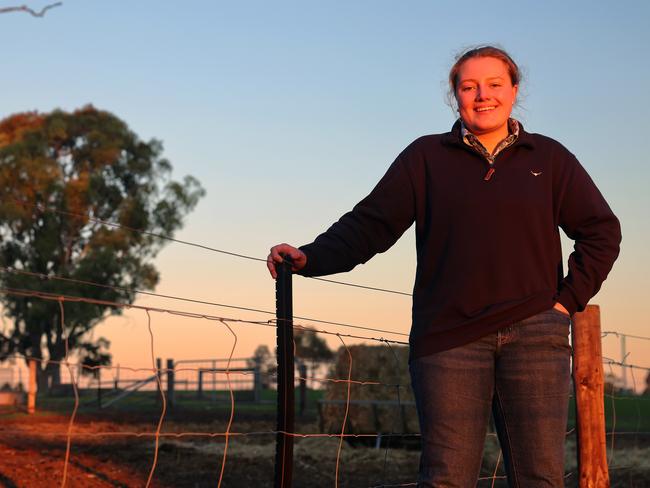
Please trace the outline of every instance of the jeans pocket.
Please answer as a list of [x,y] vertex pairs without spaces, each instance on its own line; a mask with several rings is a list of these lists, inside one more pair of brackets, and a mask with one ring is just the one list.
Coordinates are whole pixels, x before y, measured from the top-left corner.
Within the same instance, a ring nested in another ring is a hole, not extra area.
[[553,307],[548,311],[550,311],[559,315],[567,319],[569,319],[572,317],[567,313],[565,313],[559,310],[554,307]]

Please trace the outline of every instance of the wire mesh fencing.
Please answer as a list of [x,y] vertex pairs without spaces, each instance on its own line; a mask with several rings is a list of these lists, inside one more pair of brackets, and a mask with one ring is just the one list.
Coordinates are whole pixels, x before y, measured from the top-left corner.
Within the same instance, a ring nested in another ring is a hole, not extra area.
[[[0,480],[8,485],[44,486],[272,486],[283,463],[277,456],[278,439],[291,439],[294,457],[290,472],[293,486],[377,487],[416,486],[420,441],[419,429],[408,371],[408,341],[405,333],[384,328],[312,317],[272,318],[278,311],[139,291],[135,294],[155,296],[188,308],[156,307],[90,298],[92,293],[74,295],[49,292],[42,284],[60,280],[93,289],[113,286],[22,269],[2,268],[2,272],[34,279],[28,288],[3,288],[0,292],[22,297],[26,303],[50,303],[56,307],[61,331],[70,332],[65,316],[70,307],[95,306],[131,309],[137,327],[148,330],[150,341],[142,355],[148,357],[148,367],[83,364],[70,350],[57,360],[17,353],[6,355],[4,368],[14,371],[8,389],[15,390],[19,382],[28,391],[26,362],[34,361],[41,372],[57,370],[56,395],[39,391],[37,415],[27,416],[15,405],[0,411],[0,447],[4,459]],[[650,339],[608,330],[603,338],[625,338],[620,360],[602,358],[606,376],[604,404],[608,462],[613,486],[646,486],[650,477],[650,392],[645,385],[650,368],[631,352],[631,343]],[[288,370],[266,367],[253,358],[238,358],[238,339],[244,329],[275,331],[288,326],[292,332],[334,338],[339,345],[333,361],[310,365],[312,358],[302,357],[295,341],[290,349],[294,359]],[[210,324],[218,330],[220,343],[229,349],[228,358],[158,358],[156,351],[156,322],[161,315],[171,315],[199,324]],[[493,426],[487,432],[478,487],[506,486],[504,463]],[[566,435],[566,486],[578,486],[576,418],[572,403]],[[279,405],[294,406],[294,425],[290,430],[278,429]],[[329,280],[321,281],[409,297],[409,293]],[[229,316],[193,311],[198,304],[228,308]],[[266,260],[176,240],[180,243],[256,261]],[[287,397],[278,394],[289,372],[295,393]],[[243,311],[260,315],[260,320],[240,318]],[[40,466],[36,477],[29,474],[36,462]]]

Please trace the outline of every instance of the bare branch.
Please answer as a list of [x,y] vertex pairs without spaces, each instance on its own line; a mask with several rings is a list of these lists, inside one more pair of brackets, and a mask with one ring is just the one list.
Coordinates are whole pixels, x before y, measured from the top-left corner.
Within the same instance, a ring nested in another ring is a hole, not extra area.
[[53,8],[57,7],[62,6],[63,2],[58,2],[51,4],[47,5],[38,12],[32,9],[25,5],[20,6],[6,7],[0,8],[0,14],[21,11],[28,13],[35,17],[43,17],[47,11]]

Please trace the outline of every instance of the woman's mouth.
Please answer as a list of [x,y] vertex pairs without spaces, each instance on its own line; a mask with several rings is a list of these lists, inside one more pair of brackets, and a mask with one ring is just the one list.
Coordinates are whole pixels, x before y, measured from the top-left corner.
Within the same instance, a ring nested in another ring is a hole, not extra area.
[[485,112],[493,110],[497,107],[495,106],[486,106],[482,107],[478,107],[474,109],[477,112]]

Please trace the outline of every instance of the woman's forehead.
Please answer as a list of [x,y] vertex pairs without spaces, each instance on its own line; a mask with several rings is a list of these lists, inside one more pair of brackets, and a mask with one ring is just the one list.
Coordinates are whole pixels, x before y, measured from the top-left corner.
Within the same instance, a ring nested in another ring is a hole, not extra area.
[[507,65],[502,60],[492,57],[477,57],[466,60],[459,68],[459,81],[463,81],[473,79],[500,78],[507,78],[509,77]]

